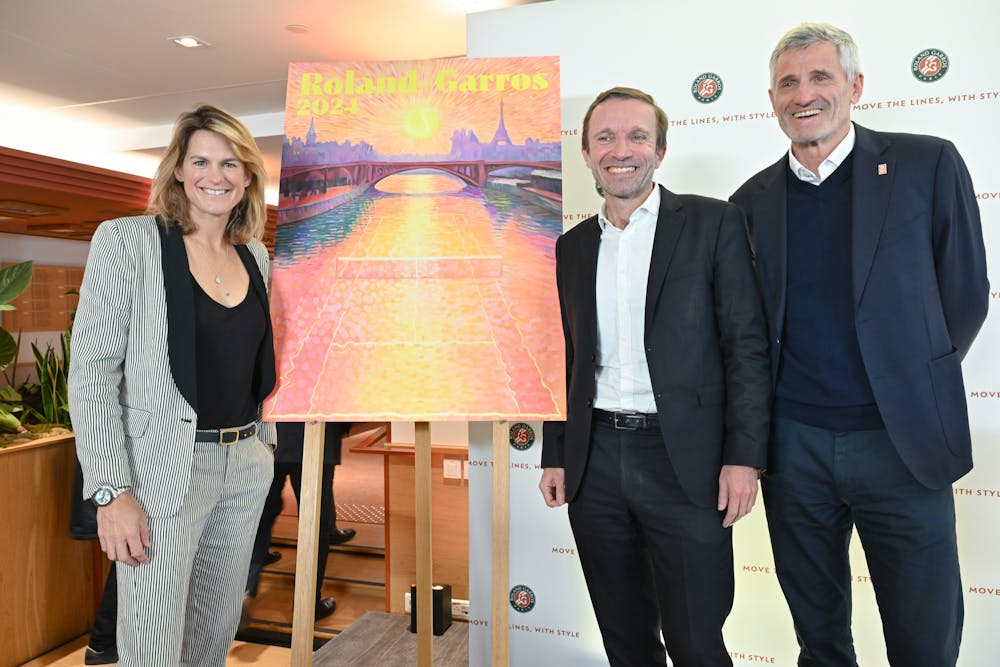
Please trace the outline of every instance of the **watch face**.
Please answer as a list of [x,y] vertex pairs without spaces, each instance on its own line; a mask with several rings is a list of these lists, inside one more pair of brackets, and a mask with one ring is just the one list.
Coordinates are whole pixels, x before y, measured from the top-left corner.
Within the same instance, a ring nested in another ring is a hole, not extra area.
[[105,506],[109,504],[114,497],[112,490],[106,486],[98,488],[93,497],[94,503],[98,506]]

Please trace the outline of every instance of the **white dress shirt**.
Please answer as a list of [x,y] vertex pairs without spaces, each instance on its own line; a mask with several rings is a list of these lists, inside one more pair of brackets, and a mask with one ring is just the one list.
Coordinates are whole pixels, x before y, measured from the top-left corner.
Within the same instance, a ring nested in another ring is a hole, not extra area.
[[644,348],[645,304],[652,249],[660,203],[660,192],[655,183],[651,194],[632,214],[626,227],[621,231],[609,222],[604,204],[598,216],[601,233],[596,276],[596,299],[598,330],[598,358],[597,362],[595,407],[604,410],[655,413],[656,409]]
[[801,164],[795,157],[790,149],[788,153],[790,170],[801,181],[815,185],[819,185],[838,168],[851,152],[855,143],[855,131],[853,123],[850,123],[848,133],[845,137],[820,165],[817,175]]

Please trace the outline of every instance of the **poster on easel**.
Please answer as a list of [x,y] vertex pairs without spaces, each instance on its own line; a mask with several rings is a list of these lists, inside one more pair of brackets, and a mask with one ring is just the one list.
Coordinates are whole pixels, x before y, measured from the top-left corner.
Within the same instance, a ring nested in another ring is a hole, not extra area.
[[265,405],[265,418],[281,421],[416,421],[528,419],[564,419],[565,409],[564,353],[554,267],[554,244],[562,229],[562,192],[559,61],[555,56],[379,62],[292,63],[289,67],[272,290],[272,307],[279,385]]

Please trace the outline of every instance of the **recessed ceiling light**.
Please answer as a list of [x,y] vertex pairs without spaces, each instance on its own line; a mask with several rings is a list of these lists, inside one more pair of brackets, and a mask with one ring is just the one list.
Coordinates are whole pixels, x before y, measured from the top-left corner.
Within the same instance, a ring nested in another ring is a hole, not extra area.
[[70,224],[52,224],[50,225],[32,225],[31,229],[36,232],[41,232],[57,234],[78,234],[85,233],[92,230],[80,225]]
[[309,30],[308,26],[300,24],[289,24],[285,26],[286,30],[293,33],[304,33]]
[[196,37],[189,35],[182,36],[178,36],[169,38],[168,39],[181,46],[188,48],[192,48],[205,46],[209,46],[208,43]]
[[68,212],[68,209],[50,205],[38,203],[13,200],[4,200],[0,202],[0,214],[8,214],[29,217],[36,217],[49,215],[62,214]]

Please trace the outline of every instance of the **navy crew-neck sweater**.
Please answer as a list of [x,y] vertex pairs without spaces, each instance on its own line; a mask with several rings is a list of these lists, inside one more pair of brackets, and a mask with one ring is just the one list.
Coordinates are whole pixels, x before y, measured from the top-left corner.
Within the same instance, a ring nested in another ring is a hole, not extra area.
[[836,431],[853,431],[883,428],[857,340],[851,270],[851,186],[852,160],[850,156],[819,186],[803,182],[787,171],[787,294],[781,362],[775,394],[775,412],[777,416]]

